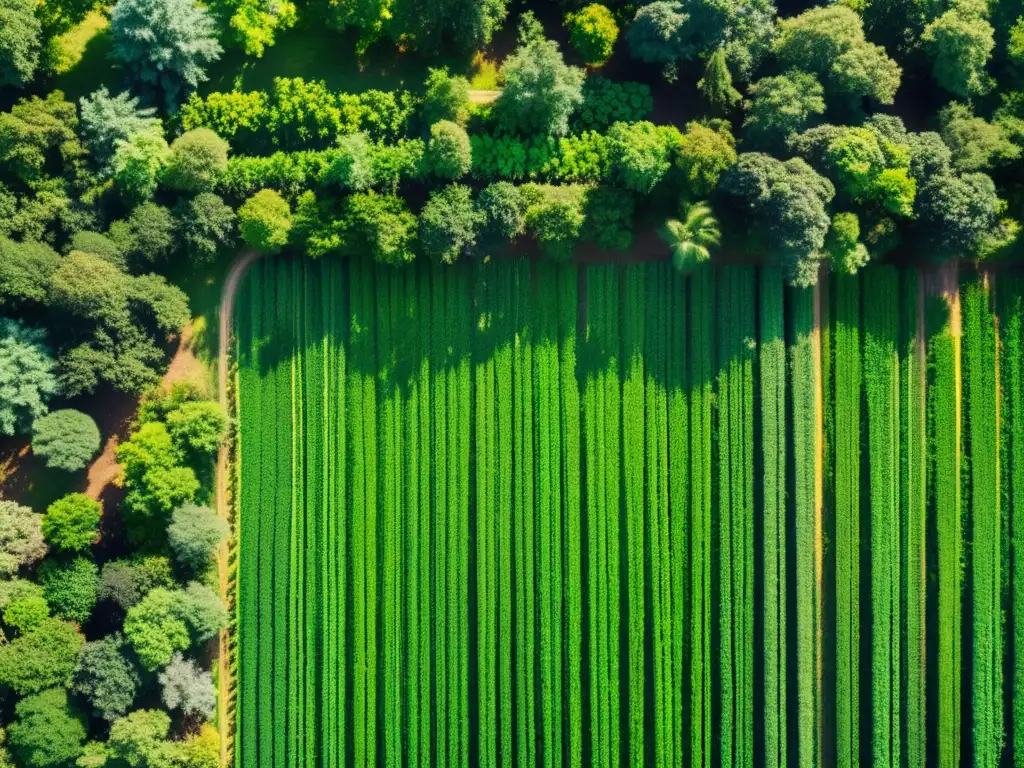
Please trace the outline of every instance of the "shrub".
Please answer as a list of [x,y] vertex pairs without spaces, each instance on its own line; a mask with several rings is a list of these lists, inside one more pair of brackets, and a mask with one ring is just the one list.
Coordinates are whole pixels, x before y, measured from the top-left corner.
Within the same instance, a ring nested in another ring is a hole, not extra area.
[[482,226],[489,237],[505,240],[512,240],[522,235],[525,229],[525,220],[526,202],[516,186],[508,182],[495,182],[481,191],[478,201],[478,208],[482,215]]
[[169,710],[180,710],[185,716],[197,716],[208,720],[215,710],[217,693],[213,683],[211,673],[199,668],[193,660],[183,658],[180,654],[175,654],[168,665],[158,676],[162,691],[162,701]]
[[610,57],[620,30],[611,12],[603,5],[592,3],[579,11],[568,15],[566,21],[570,35],[570,42],[587,64],[600,65]]
[[363,191],[373,186],[375,181],[370,153],[371,147],[368,137],[365,133],[357,133],[339,138],[337,150],[331,163],[323,173],[322,180],[325,184],[336,184],[346,191]]
[[860,236],[860,224],[856,215],[848,212],[841,212],[834,215],[825,243],[825,248],[834,271],[841,274],[854,274],[868,262],[869,255],[865,246],[859,242]]
[[98,578],[98,569],[94,562],[84,557],[79,556],[66,561],[46,560],[39,569],[39,578],[44,590],[44,596],[56,616],[82,624],[90,617],[97,600]]
[[670,169],[673,148],[679,144],[678,131],[646,122],[632,124],[618,123],[612,126],[608,134],[609,151],[616,180],[626,188],[644,194],[650,193]]
[[468,186],[453,184],[432,194],[420,215],[419,228],[420,241],[425,255],[446,264],[452,264],[464,255],[468,255],[476,244],[477,233],[482,222],[482,217],[473,204],[472,193]]
[[70,238],[68,250],[83,252],[95,255],[107,262],[122,270],[126,268],[127,264],[122,247],[108,236],[100,233],[86,230],[77,232]]
[[187,131],[203,128],[208,128],[229,141],[244,133],[255,134],[261,127],[265,121],[269,103],[268,93],[261,91],[253,91],[245,92],[233,91],[228,93],[215,92],[202,97],[197,93],[193,93],[182,107],[180,113],[182,127]]
[[653,109],[653,98],[650,88],[647,84],[634,82],[619,82],[596,76],[587,77],[583,90],[583,102],[573,121],[580,130],[605,130],[616,122],[631,123],[645,121]]
[[468,135],[462,127],[450,121],[441,121],[431,126],[426,158],[428,165],[435,174],[442,179],[455,180],[467,174],[472,166],[472,146]]
[[54,618],[46,620],[36,628],[4,646],[0,646],[0,684],[9,687],[20,697],[54,687],[68,687],[85,639],[73,624]]
[[97,716],[111,722],[125,715],[131,708],[141,684],[141,677],[135,665],[127,656],[129,649],[123,635],[118,633],[85,644],[74,675],[72,690],[88,700]]
[[227,625],[228,617],[227,610],[223,602],[214,590],[202,583],[193,580],[180,595],[179,600],[182,613],[190,628],[195,642],[202,643],[211,639]]
[[100,446],[100,433],[95,421],[88,415],[74,409],[61,409],[50,413],[34,421],[32,447],[34,453],[44,459],[48,467],[73,472],[85,468],[98,451]]
[[229,146],[227,142],[209,128],[200,128],[184,133],[171,144],[169,159],[163,173],[163,180],[170,188],[186,192],[208,192],[213,189],[217,181],[227,168]]
[[0,500],[0,575],[8,578],[14,575],[19,567],[33,563],[41,559],[47,552],[41,526],[42,516],[35,513],[30,509],[11,501]]
[[374,144],[371,150],[371,161],[374,184],[394,194],[402,181],[420,179],[423,174],[426,149],[422,139],[401,139],[393,144]]
[[210,508],[191,505],[187,505],[174,510],[168,532],[168,540],[177,562],[191,574],[200,574],[207,569],[218,546],[229,535],[229,525]]
[[524,219],[527,230],[536,238],[543,256],[564,262],[572,257],[575,245],[580,239],[585,218],[583,210],[585,199],[585,188],[574,186],[551,186],[527,184],[521,190],[527,206]]
[[125,91],[116,96],[111,96],[105,86],[101,86],[98,90],[80,100],[80,130],[85,144],[96,161],[102,165],[106,164],[113,154],[119,141],[126,141],[135,134],[163,130],[154,108],[140,108],[138,98]]
[[166,259],[175,247],[175,221],[169,209],[156,203],[146,202],[134,208],[126,221],[117,227],[111,226],[111,236],[134,261],[145,264],[156,264]]
[[72,493],[52,503],[42,518],[42,531],[48,543],[57,549],[69,552],[87,551],[97,538],[102,509],[100,503],[81,493]]
[[633,195],[628,191],[612,187],[597,187],[587,191],[585,210],[585,222],[582,232],[583,239],[591,241],[599,247],[627,252],[632,247],[635,209],[635,200]]
[[505,78],[505,87],[495,107],[506,130],[549,135],[562,135],[568,132],[570,116],[583,101],[582,88],[585,76],[582,70],[566,65],[556,43],[550,40],[536,39],[522,46],[506,60],[502,70]]
[[289,231],[291,227],[291,211],[287,202],[276,191],[265,189],[250,197],[238,210],[239,225],[242,238],[247,244],[256,249],[268,253],[276,253],[287,244]]
[[721,176],[726,170],[736,163],[738,155],[735,149],[735,141],[726,122],[715,126],[694,122],[687,125],[687,129],[680,140],[675,162],[682,175],[688,195],[691,199],[707,198],[716,187]]
[[170,150],[160,130],[148,130],[118,141],[110,164],[111,174],[115,183],[130,202],[143,202],[151,199],[157,190],[160,176],[170,157]]
[[167,413],[164,419],[169,434],[182,455],[189,456],[201,461],[214,459],[220,447],[227,424],[227,418],[221,406],[216,402],[207,400],[183,402]]
[[59,688],[52,688],[24,698],[15,706],[15,721],[8,727],[8,740],[20,763],[27,768],[57,768],[70,765],[82,752],[82,745],[86,738],[86,729],[81,716],[69,703],[67,692]]

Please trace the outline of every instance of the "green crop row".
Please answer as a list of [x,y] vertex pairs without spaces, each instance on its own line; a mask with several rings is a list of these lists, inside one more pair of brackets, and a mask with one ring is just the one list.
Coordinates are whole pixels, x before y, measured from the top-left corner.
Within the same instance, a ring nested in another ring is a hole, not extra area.
[[[240,498],[238,540],[236,766],[303,766],[737,766],[926,764],[954,768],[967,756],[984,766],[1004,760],[1021,733],[1022,529],[1017,513],[1024,438],[1020,352],[1024,307],[1016,283],[975,283],[964,284],[962,319],[916,273],[877,268],[830,281],[821,293],[785,290],[779,273],[737,266],[679,276],[668,265],[590,266],[499,260],[457,267],[395,271],[362,262],[279,260],[258,262],[243,286],[236,309]],[[960,382],[960,320],[966,365]],[[1003,692],[1003,665],[1015,675]],[[1013,730],[1004,737],[1004,702]]]

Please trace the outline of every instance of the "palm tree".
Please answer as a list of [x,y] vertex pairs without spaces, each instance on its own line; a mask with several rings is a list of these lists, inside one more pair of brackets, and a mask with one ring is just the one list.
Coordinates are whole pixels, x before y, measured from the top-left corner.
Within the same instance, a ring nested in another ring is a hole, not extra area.
[[684,221],[673,219],[666,221],[661,234],[671,251],[674,266],[682,273],[688,273],[710,258],[709,248],[720,244],[721,235],[718,223],[709,205],[704,202],[696,202],[684,210]]

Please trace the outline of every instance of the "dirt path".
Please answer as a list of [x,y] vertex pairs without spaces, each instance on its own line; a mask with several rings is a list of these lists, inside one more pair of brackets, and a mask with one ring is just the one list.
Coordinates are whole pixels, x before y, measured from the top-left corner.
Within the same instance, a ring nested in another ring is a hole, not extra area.
[[[251,250],[243,253],[231,264],[223,286],[219,305],[217,375],[217,393],[218,401],[226,413],[231,413],[228,391],[229,358],[234,300],[241,281],[252,264],[261,257]],[[218,722],[221,732],[221,766],[227,768],[230,755],[229,743],[233,744],[233,728],[230,719],[234,711],[229,702],[234,690],[234,681],[231,676],[230,655],[230,632],[226,629],[220,633],[218,643]],[[216,509],[221,518],[230,521],[230,511],[228,494],[231,447],[226,439],[219,449],[216,470]],[[223,542],[218,552],[219,589],[222,599],[228,604],[229,570],[229,542]]]

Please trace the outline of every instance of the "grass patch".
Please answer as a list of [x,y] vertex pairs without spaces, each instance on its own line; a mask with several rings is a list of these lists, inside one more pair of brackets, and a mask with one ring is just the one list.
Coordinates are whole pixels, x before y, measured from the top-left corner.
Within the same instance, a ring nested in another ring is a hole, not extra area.
[[96,10],[89,13],[81,23],[57,39],[55,57],[55,75],[50,85],[54,88],[62,90],[68,100],[73,101],[92,93],[102,86],[106,86],[112,93],[119,93],[124,87],[124,76],[122,68],[111,58],[112,40],[108,18],[102,11]]

